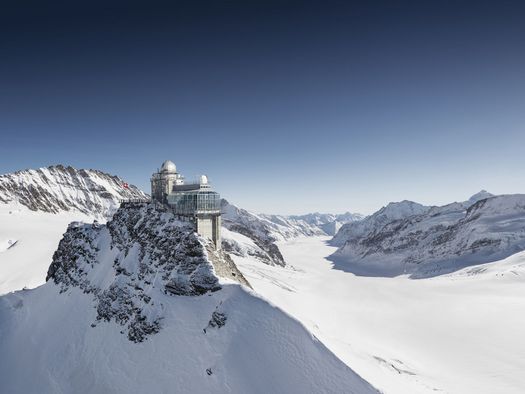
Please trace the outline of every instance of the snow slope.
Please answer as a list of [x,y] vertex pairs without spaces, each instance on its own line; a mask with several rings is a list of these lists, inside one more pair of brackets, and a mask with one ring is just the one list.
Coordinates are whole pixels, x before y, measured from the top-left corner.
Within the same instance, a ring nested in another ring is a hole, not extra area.
[[454,271],[470,265],[498,260],[525,249],[525,195],[505,195],[488,197],[485,191],[462,203],[454,203],[440,207],[424,207],[406,202],[401,214],[385,216],[383,212],[398,204],[391,204],[371,217],[341,229],[332,242],[340,247],[331,258],[335,262],[335,267],[361,275],[394,276],[408,273],[415,278],[439,275]]
[[[31,288],[44,283],[46,272],[59,241],[71,221],[91,222],[97,219],[102,223],[113,214],[118,207],[121,199],[140,199],[148,197],[133,185],[124,186],[124,180],[97,170],[86,170],[58,165],[36,170],[26,170],[0,176],[0,295],[26,287]],[[9,241],[17,242],[7,250]]]
[[[23,207],[12,204],[0,204],[0,295],[24,288],[32,288],[44,283],[47,270],[51,262],[53,253],[57,248],[59,241],[70,222],[79,220],[92,222],[93,218],[77,211],[62,212],[55,214],[44,212],[35,212]],[[10,240],[17,242],[7,250],[7,245]]]
[[[0,297],[0,379],[3,391],[11,393],[127,393],[132,392],[185,393],[371,393],[376,391],[332,354],[298,322],[233,280],[243,281],[232,265],[218,256],[211,258],[206,249],[206,242],[171,214],[158,212],[145,205],[128,205],[118,211],[107,225],[72,224],[62,240],[49,269],[47,283],[33,290],[21,291]],[[217,271],[228,272],[229,279],[217,278]]]
[[415,281],[403,276],[391,278],[358,276],[336,269],[327,258],[336,249],[327,243],[328,237],[319,238],[311,237],[278,243],[288,264],[285,268],[265,266],[253,259],[234,256],[234,260],[257,292],[300,320],[338,356],[362,376],[386,394],[416,394],[435,393],[462,394],[520,394],[525,392],[525,342],[523,335],[525,328],[525,252],[521,252],[501,261],[469,267],[451,274]]

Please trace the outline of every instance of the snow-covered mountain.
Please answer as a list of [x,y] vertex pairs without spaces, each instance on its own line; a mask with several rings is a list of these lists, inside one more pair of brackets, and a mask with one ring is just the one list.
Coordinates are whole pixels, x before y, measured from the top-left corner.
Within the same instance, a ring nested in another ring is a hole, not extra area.
[[289,219],[303,221],[311,225],[319,228],[327,235],[335,235],[344,224],[351,222],[359,221],[363,219],[365,215],[347,212],[343,214],[325,214],[316,212],[310,214],[289,216]]
[[354,222],[350,222],[342,226],[332,239],[331,243],[336,246],[343,245],[347,240],[361,237],[379,228],[392,221],[406,218],[418,214],[424,213],[431,208],[411,201],[403,200],[405,201],[390,203],[373,214],[359,221]]
[[240,255],[250,255],[255,256],[261,261],[267,264],[284,266],[285,262],[275,242],[301,236],[320,235],[324,233],[318,228],[300,220],[291,220],[281,216],[275,215],[260,215],[249,212],[230,203],[223,199],[221,206],[222,225],[229,231],[223,231],[223,239],[222,244],[224,249],[232,253]]
[[96,220],[104,222],[115,212],[121,199],[144,199],[147,195],[134,186],[126,184],[121,178],[96,170],[81,170],[58,165],[36,170],[26,170],[0,176],[0,294],[26,287],[34,287],[43,283],[48,266],[62,236],[70,222],[75,221],[92,222]]
[[330,235],[344,223],[360,220],[363,215],[347,213],[338,215],[316,213],[299,216],[291,216],[260,214],[253,213],[238,207],[222,199],[222,224],[227,229],[223,233],[223,247],[231,253],[241,256],[254,256],[261,261],[267,264],[284,266],[285,262],[275,242],[289,240],[297,237]]
[[109,218],[119,206],[119,201],[123,199],[143,199],[148,196],[135,186],[127,184],[119,177],[96,170],[75,169],[69,166],[56,165],[35,170],[30,169],[16,172],[11,174],[0,175],[0,203],[26,206],[29,210],[53,213],[68,211],[77,211],[93,217]]
[[332,257],[336,267],[364,275],[394,276],[408,273],[413,277],[432,276],[454,271],[469,265],[499,260],[525,249],[525,194],[493,196],[483,190],[465,202],[454,203],[439,207],[427,207],[411,202],[392,203],[360,222],[344,225],[331,242],[340,247]]
[[485,190],[481,190],[481,191],[475,194],[468,199],[469,200],[463,203],[463,204],[467,206],[467,207],[477,202],[478,201],[491,197],[495,197],[494,196],[493,194],[488,192]]
[[0,379],[3,393],[127,393],[131,392],[230,393],[371,393],[376,391],[329,351],[298,322],[238,283],[248,284],[230,259],[222,252],[212,253],[206,242],[170,213],[160,212],[145,204],[130,204],[119,209],[107,225],[75,223],[69,226],[49,266],[47,283],[35,289],[16,292],[0,297]]

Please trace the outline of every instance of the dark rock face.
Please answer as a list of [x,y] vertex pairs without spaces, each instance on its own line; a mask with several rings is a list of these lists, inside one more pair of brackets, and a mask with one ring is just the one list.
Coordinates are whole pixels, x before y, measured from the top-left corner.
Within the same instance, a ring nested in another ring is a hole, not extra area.
[[206,334],[208,329],[211,328],[216,328],[218,329],[226,325],[227,317],[225,313],[221,311],[222,302],[217,305],[216,309],[212,314],[210,321],[209,320],[207,327],[202,331]]
[[54,282],[61,285],[61,292],[66,291],[69,286],[76,286],[81,288],[86,292],[90,292],[93,290],[87,281],[87,267],[92,267],[98,263],[96,257],[98,250],[95,244],[95,240],[99,232],[99,228],[95,228],[91,226],[78,223],[73,223],[69,225],[67,230],[59,244],[57,251],[54,253],[52,262],[48,270],[46,281],[53,279]]
[[226,323],[227,318],[225,314],[217,311],[212,312],[212,317],[209,323],[210,328],[211,327],[215,327],[219,328],[225,325]]
[[93,327],[102,322],[114,322],[124,327],[121,333],[127,333],[129,341],[140,342],[161,329],[162,309],[157,297],[161,294],[180,296],[196,296],[220,289],[218,278],[208,257],[205,246],[187,223],[179,222],[172,214],[156,211],[152,205],[137,204],[119,209],[107,225],[93,225],[72,223],[60,243],[47,274],[47,280],[53,280],[64,293],[75,287],[93,296],[97,315]]
[[58,165],[40,169],[19,171],[11,174],[0,175],[0,203],[17,203],[26,207],[31,210],[55,213],[66,211],[75,210],[92,216],[110,218],[118,206],[120,199],[144,199],[148,196],[133,185],[125,185],[123,180],[118,177],[96,170],[75,169]]

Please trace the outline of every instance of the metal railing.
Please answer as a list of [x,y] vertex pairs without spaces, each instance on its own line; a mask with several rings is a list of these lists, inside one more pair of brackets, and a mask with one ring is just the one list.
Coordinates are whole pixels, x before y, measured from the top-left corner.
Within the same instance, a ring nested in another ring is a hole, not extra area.
[[151,199],[145,198],[137,198],[133,199],[121,199],[119,200],[120,204],[131,203],[151,203]]

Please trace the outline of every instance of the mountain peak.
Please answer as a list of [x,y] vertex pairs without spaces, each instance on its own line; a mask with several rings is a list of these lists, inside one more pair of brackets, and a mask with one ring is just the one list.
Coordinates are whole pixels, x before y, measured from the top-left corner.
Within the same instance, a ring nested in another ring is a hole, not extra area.
[[484,189],[479,192],[471,196],[468,200],[472,204],[478,201],[495,196]]
[[25,207],[33,211],[40,211],[54,213],[75,210],[96,217],[107,219],[114,213],[121,199],[144,199],[148,196],[136,187],[125,182],[117,176],[93,169],[75,169],[74,167],[58,164],[37,169],[28,169],[9,174],[0,175],[0,203],[12,204]]
[[376,214],[381,215],[385,215],[391,219],[399,219],[414,215],[420,214],[425,212],[430,208],[416,202],[405,200],[398,202],[391,202],[386,206],[379,210]]

